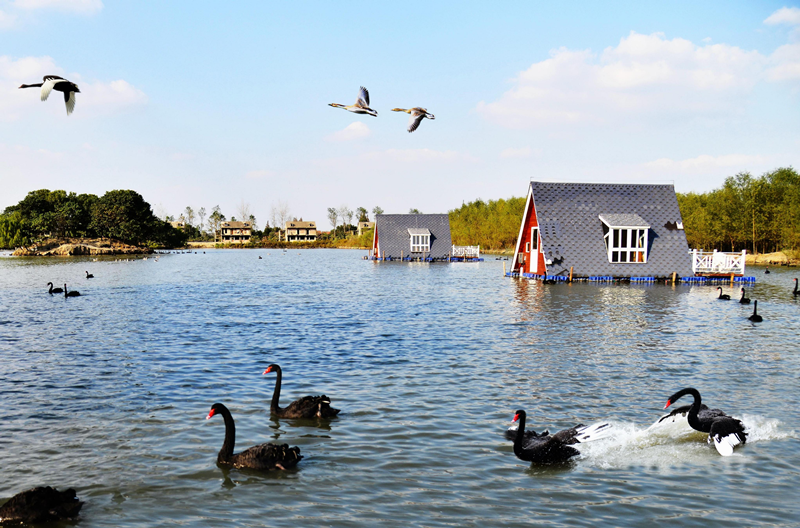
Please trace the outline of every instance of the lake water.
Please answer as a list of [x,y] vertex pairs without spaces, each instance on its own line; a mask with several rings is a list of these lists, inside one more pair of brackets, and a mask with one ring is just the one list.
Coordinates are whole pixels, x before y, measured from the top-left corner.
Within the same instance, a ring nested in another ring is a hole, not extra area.
[[[74,487],[84,502],[80,526],[328,526],[332,527],[637,526],[787,526],[800,524],[799,360],[800,301],[790,294],[798,269],[748,270],[759,279],[747,294],[758,301],[763,324],[746,320],[753,308],[716,300],[715,288],[695,286],[579,284],[546,285],[502,276],[502,263],[490,256],[483,263],[379,263],[361,260],[364,252],[341,250],[203,250],[134,261],[0,258],[0,501],[35,485]],[[528,427],[553,431],[580,423],[610,421],[614,427],[611,437],[579,446],[582,454],[565,467],[535,467],[516,458],[502,435],[518,407],[528,411]],[[648,431],[673,391],[696,386],[707,404],[744,420],[750,434],[747,444],[725,459],[684,423]],[[213,402],[226,403],[237,422],[237,451],[266,440],[300,446],[304,458],[296,470],[264,474],[215,466],[224,435],[222,419],[204,420]],[[326,393],[342,411],[339,418],[323,424],[271,419],[268,410],[275,377],[261,374],[272,361],[284,367],[283,404],[303,395]],[[48,281],[80,290],[79,299],[46,294]]]

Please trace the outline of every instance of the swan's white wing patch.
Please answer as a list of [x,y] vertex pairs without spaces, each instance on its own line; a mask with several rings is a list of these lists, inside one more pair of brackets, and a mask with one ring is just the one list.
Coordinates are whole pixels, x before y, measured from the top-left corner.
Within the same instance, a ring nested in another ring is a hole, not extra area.
[[736,434],[731,434],[724,437],[717,435],[713,437],[713,441],[716,448],[720,455],[725,456],[731,456],[735,446],[741,444],[741,442]]
[[69,116],[73,111],[75,106],[76,100],[76,96],[75,92],[69,91],[71,92],[65,92],[65,101],[67,113]]
[[363,106],[368,107],[370,103],[368,90],[362,86],[360,89],[359,95],[356,104]]
[[408,128],[408,132],[410,133],[416,130],[424,117],[424,115],[420,114],[412,113],[409,121]]
[[611,426],[607,423],[596,423],[582,428],[578,430],[578,434],[574,437],[581,443],[583,443],[607,437],[611,434]]
[[53,88],[61,79],[48,79],[42,84],[41,93],[41,101],[46,101],[48,98]]

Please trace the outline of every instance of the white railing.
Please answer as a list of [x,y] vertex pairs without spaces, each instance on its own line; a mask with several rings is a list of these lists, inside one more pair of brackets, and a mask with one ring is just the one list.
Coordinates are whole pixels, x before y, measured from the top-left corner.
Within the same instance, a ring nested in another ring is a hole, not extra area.
[[709,252],[695,249],[690,252],[692,255],[692,265],[694,273],[733,274],[740,275],[744,275],[745,269],[745,250],[739,253],[731,253],[715,251]]
[[451,257],[475,258],[480,258],[480,246],[458,246],[452,245],[452,250]]

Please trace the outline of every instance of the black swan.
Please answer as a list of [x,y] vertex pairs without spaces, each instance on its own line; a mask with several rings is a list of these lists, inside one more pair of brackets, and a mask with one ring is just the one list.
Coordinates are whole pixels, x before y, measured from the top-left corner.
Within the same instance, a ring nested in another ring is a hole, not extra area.
[[741,297],[739,301],[740,304],[750,304],[751,301],[750,298],[745,297],[745,288],[741,288]]
[[798,278],[794,278],[795,284],[793,292],[793,296],[797,297],[798,296],[800,295],[800,291],[798,291]]
[[36,487],[17,494],[7,501],[0,509],[0,526],[41,523],[76,518],[83,504],[77,497],[74,489],[70,489],[60,492],[53,488],[49,487]]
[[214,403],[206,419],[210,419],[217,414],[221,414],[224,420],[226,431],[224,443],[218,454],[217,463],[238,468],[247,468],[261,470],[292,469],[303,458],[298,447],[290,447],[286,444],[263,443],[249,448],[237,454],[233,453],[235,441],[235,425],[231,413],[224,404]]
[[517,410],[512,421],[519,421],[519,425],[515,431],[512,427],[506,431],[506,437],[514,440],[514,453],[519,459],[539,464],[559,463],[581,453],[570,445],[597,439],[595,433],[608,427],[608,423],[596,424],[589,426],[578,425],[570,429],[566,429],[551,435],[546,431],[540,434],[530,430],[525,431],[526,415],[525,410]]
[[723,291],[721,287],[718,287],[719,293],[718,300],[730,300],[730,295],[726,294],[723,294],[722,291]]
[[46,283],[49,285],[49,289],[48,293],[52,294],[57,293],[63,293],[63,289],[61,288],[53,288],[53,283],[51,282]]
[[768,265],[765,269],[764,273],[766,274],[770,274],[771,272],[769,270]]
[[762,316],[757,314],[757,304],[758,300],[754,301],[754,311],[753,313],[748,319],[753,322],[762,322],[763,320]]
[[64,292],[65,298],[68,297],[76,297],[81,295],[80,292],[76,291],[68,291],[67,288],[66,284],[64,284]]
[[700,394],[695,388],[685,388],[670,396],[664,408],[666,408],[685,395],[693,395],[694,401],[687,410],[685,406],[677,409],[660,420],[681,413],[687,413],[688,423],[691,428],[709,434],[707,441],[714,444],[718,452],[725,457],[731,455],[735,446],[746,442],[746,434],[744,430],[744,426],[740,420],[730,417],[718,409],[710,409],[702,403]]
[[87,279],[92,278],[94,278],[94,275],[89,273],[88,271],[84,272],[86,273],[86,277]]
[[272,364],[267,367],[263,374],[272,372],[276,372],[276,382],[270,408],[271,414],[283,418],[333,418],[341,411],[330,406],[330,400],[326,395],[316,396],[307,396],[293,402],[284,408],[279,407],[279,402],[282,379],[282,371],[279,365]]
[[81,93],[77,85],[61,77],[53,75],[47,75],[43,77],[43,83],[31,84],[22,84],[19,88],[41,87],[41,101],[46,101],[52,90],[63,92],[68,116],[74,109],[76,100],[75,93]]

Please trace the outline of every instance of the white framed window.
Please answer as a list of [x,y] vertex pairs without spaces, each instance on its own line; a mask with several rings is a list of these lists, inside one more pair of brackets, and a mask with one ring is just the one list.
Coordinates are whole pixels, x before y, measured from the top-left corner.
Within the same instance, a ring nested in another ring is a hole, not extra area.
[[429,252],[431,249],[431,235],[411,235],[411,253],[420,253]]
[[612,263],[647,263],[647,252],[650,226],[640,217],[634,214],[617,214],[615,215],[600,215],[600,219],[603,223],[604,240],[607,251],[608,261]]
[[411,234],[411,240],[410,249],[412,253],[425,252],[430,252],[430,234]]
[[647,254],[646,250],[648,229],[644,228],[610,228],[608,232],[605,236],[609,262],[616,263],[647,263]]

